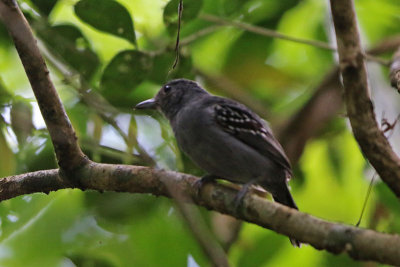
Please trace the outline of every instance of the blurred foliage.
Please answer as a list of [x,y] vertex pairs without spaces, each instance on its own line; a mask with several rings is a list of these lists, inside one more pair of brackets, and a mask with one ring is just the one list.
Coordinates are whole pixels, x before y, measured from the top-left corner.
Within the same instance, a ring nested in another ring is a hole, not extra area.
[[[173,62],[177,27],[177,0],[53,0],[20,0],[21,7],[28,18],[48,63],[51,75],[77,133],[82,148],[89,157],[100,162],[152,165],[199,175],[205,174],[180,153],[167,122],[157,112],[132,112],[131,108],[138,102],[153,96],[165,81],[178,77],[196,79],[213,88],[213,93],[232,97],[236,95],[228,86],[209,84],[209,76],[235,84],[240,93],[263,104],[273,127],[281,125],[306,103],[319,83],[335,63],[335,56],[329,51],[296,43],[266,37],[228,26],[212,29],[205,35],[196,35],[214,25],[201,18],[201,14],[211,14],[268,28],[296,37],[331,42],[333,38],[327,1],[313,0],[217,0],[184,0],[181,56],[177,69],[169,72]],[[63,190],[49,194],[35,194],[19,197],[0,203],[0,266],[209,266],[199,246],[170,200],[146,195],[88,192],[76,190]],[[373,173],[363,157],[343,117],[338,116],[324,127],[308,145],[295,169],[296,176],[291,183],[293,194],[301,210],[325,219],[352,224],[356,223]],[[43,169],[56,168],[56,162],[51,142],[18,56],[4,27],[0,25],[0,177]],[[293,250],[286,237],[250,224],[244,224],[238,239],[229,252],[229,260],[233,266],[362,266],[344,255],[337,256],[315,250],[309,246]],[[399,0],[358,0],[356,4],[363,40],[369,46],[395,34],[399,34],[400,4]],[[400,208],[398,200],[382,182],[376,181],[361,226],[388,232],[400,232]],[[369,75],[371,80],[378,81],[379,96],[387,96],[396,101],[388,87],[385,68],[379,67]],[[382,108],[389,119],[396,117],[400,106],[384,101]],[[200,209],[207,220],[210,214]],[[391,140],[400,136],[397,130]]]

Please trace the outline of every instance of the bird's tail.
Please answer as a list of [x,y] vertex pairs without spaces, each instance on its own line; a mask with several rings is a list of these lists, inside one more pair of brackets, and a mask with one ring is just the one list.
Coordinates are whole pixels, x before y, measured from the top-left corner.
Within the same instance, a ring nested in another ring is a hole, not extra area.
[[[273,200],[279,203],[295,209],[298,210],[298,208],[286,184],[279,190],[279,193],[273,194]],[[301,243],[297,240],[292,238],[290,238],[290,241],[294,247],[300,247]]]

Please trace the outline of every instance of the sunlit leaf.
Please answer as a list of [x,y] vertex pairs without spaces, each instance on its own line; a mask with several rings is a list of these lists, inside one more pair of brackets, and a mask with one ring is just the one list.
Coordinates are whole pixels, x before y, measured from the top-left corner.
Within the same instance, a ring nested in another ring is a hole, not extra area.
[[87,23],[97,29],[101,31],[107,32],[114,35],[125,39],[134,44],[136,43],[136,39],[134,29],[133,22],[129,13],[127,9],[122,5],[116,1],[112,0],[80,0],[75,6],[75,12],[78,17],[83,21]]
[[6,90],[6,88],[3,83],[1,77],[0,78],[0,111],[2,106],[2,105],[6,103],[12,99],[12,97],[10,93]]

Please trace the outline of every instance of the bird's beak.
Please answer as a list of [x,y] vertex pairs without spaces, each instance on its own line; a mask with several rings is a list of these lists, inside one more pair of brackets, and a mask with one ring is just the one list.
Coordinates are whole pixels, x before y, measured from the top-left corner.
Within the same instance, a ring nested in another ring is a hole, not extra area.
[[155,100],[153,99],[149,99],[147,100],[146,100],[142,102],[141,102],[135,106],[135,109],[155,109],[157,108],[157,104]]

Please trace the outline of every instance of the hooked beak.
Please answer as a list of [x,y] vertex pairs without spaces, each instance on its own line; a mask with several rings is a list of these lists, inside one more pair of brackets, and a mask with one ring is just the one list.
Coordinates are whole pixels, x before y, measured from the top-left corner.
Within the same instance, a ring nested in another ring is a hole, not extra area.
[[155,100],[153,99],[150,99],[146,100],[137,104],[135,107],[135,109],[155,109],[157,108],[157,104]]

